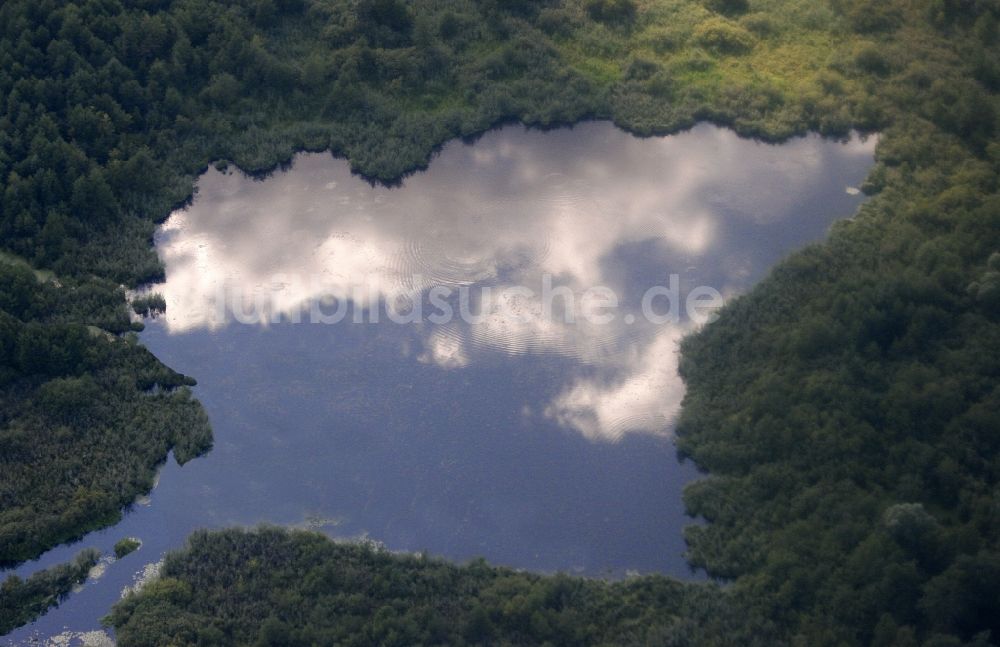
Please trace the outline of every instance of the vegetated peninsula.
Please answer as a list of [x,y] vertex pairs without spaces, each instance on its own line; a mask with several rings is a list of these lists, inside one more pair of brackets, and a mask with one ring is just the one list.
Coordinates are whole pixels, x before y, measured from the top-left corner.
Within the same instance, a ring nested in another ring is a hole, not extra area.
[[[208,448],[207,422],[178,377],[128,338],[122,284],[135,285],[163,274],[149,244],[154,224],[191,195],[193,177],[215,159],[258,173],[290,159],[294,150],[333,150],[370,178],[389,182],[426,164],[435,146],[510,119],[541,127],[605,117],[639,134],[667,133],[706,119],[761,138],[778,139],[811,130],[838,137],[853,128],[881,132],[877,165],[864,189],[875,197],[823,243],[793,256],[685,345],[681,367],[689,389],[678,433],[681,450],[710,473],[685,496],[690,511],[710,521],[688,531],[693,564],[734,582],[725,589],[648,580],[669,593],[652,602],[622,586],[524,576],[516,586],[537,586],[545,601],[526,604],[541,620],[518,626],[481,583],[485,566],[447,567],[449,601],[468,593],[449,614],[466,640],[564,641],[562,609],[609,620],[573,640],[600,643],[609,628],[662,602],[679,620],[662,634],[620,633],[605,640],[698,643],[745,639],[770,644],[982,645],[1000,640],[1000,515],[997,511],[1000,435],[1000,144],[998,140],[998,6],[984,0],[516,0],[261,0],[229,2],[9,1],[0,6],[0,246],[59,283],[20,267],[2,267],[0,334],[0,556],[15,563],[93,527],[114,521],[122,505],[151,485],[152,471],[172,445],[181,460]],[[302,605],[275,603],[283,572],[305,577],[294,555],[319,539],[270,532],[198,536],[160,584],[126,601],[110,616],[123,644],[223,644],[339,634],[353,636],[433,636],[427,597],[408,557],[366,557],[374,586],[345,601],[338,597],[348,557],[326,556],[333,567],[311,573]],[[686,595],[738,608],[708,638]],[[208,622],[204,609],[232,600],[236,624]],[[353,622],[358,609],[390,598],[382,619]],[[199,550],[227,559],[227,571],[198,570]],[[325,602],[343,627],[297,613]],[[225,577],[255,581],[256,598],[218,584]],[[602,595],[600,614],[560,588]],[[517,589],[497,592],[516,611]]]
[[692,586],[664,577],[636,578],[617,583],[567,576],[543,576],[492,567],[479,560],[463,567],[420,555],[395,555],[374,546],[352,543],[336,543],[317,533],[266,528],[251,532],[240,530],[195,533],[186,551],[168,556],[159,578],[118,605],[106,621],[114,626],[120,645],[202,644],[321,645],[512,644],[670,644],[671,639],[698,640],[721,637],[720,628],[743,628],[739,611],[716,586]]
[[0,469],[0,565],[11,565],[38,556],[43,550],[119,520],[123,508],[152,488],[156,471],[171,449],[181,463],[210,448],[211,435],[202,407],[192,399],[187,387],[194,382],[162,365],[128,333],[131,327],[122,289],[105,280],[66,278],[41,281],[24,266],[0,264]]
[[6,634],[16,627],[31,621],[42,614],[51,607],[56,606],[62,598],[69,594],[74,587],[83,583],[87,578],[90,571],[99,561],[99,552],[93,549],[85,549],[79,553],[71,563],[57,566],[37,572],[25,579],[14,576],[5,579],[0,585],[0,635]]

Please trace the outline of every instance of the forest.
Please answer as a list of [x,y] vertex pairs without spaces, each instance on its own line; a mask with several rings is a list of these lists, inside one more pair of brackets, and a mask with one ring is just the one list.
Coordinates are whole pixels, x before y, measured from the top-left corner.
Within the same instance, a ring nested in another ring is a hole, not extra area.
[[691,586],[663,577],[635,578],[616,583],[560,575],[547,577],[492,567],[480,560],[461,567],[422,555],[397,555],[371,544],[337,543],[320,534],[264,527],[255,531],[233,530],[194,533],[185,552],[168,555],[158,580],[117,606],[105,621],[114,626],[119,644],[154,647],[164,645],[415,645],[422,644],[593,645],[708,644],[726,640],[738,644],[768,644],[766,630],[743,623],[739,612],[715,586]]
[[[210,448],[208,421],[187,388],[193,381],[166,368],[134,341],[125,289],[163,277],[150,243],[155,224],[192,197],[194,177],[213,162],[264,175],[300,150],[332,151],[370,180],[391,183],[428,164],[437,146],[513,119],[539,128],[605,118],[638,135],[665,134],[708,120],[760,139],[779,141],[811,130],[836,138],[855,130],[880,133],[876,166],[864,188],[871,199],[824,242],[791,256],[750,293],[730,302],[719,320],[684,342],[681,368],[688,390],[677,432],[679,451],[708,473],[684,495],[689,512],[708,521],[687,530],[691,562],[727,586],[684,585],[658,578],[615,584],[514,574],[475,564],[457,568],[274,532],[196,535],[187,551],[171,558],[161,583],[122,603],[109,617],[123,644],[234,644],[359,640],[377,629],[401,640],[501,642],[704,644],[927,645],[996,644],[1000,639],[1000,460],[1000,227],[998,115],[1000,8],[990,0],[245,0],[227,2],[182,0],[9,0],[0,6],[0,397],[0,563],[13,564],[118,518],[170,452],[183,462]],[[331,566],[304,583],[310,567],[295,556],[307,546]],[[357,599],[341,600],[340,582],[368,578]],[[529,624],[516,608],[518,586],[533,595]],[[294,602],[277,599],[293,580],[302,592]],[[216,622],[203,610],[229,604],[225,622]],[[429,590],[441,591],[441,608],[424,608]],[[220,565],[207,573],[197,567],[203,553]],[[161,307],[155,300],[133,304],[142,313]],[[448,586],[420,579],[447,572]],[[253,596],[225,582],[252,582]],[[429,617],[451,619],[438,634]]]

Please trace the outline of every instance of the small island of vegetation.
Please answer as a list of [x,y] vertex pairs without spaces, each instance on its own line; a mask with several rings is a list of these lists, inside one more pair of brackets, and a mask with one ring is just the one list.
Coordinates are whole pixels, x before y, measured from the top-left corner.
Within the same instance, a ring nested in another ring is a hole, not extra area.
[[141,541],[135,538],[127,537],[116,542],[113,549],[116,559],[120,559],[138,550],[141,546]]

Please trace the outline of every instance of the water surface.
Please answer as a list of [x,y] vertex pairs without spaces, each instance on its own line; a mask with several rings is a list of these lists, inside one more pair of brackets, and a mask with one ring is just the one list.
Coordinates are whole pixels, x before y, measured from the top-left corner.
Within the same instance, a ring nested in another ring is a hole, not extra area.
[[[544,133],[511,126],[490,133],[473,144],[451,143],[430,166],[397,188],[371,187],[330,155],[299,155],[292,169],[262,181],[212,169],[201,178],[193,206],[170,217],[155,239],[167,269],[167,315],[150,322],[141,340],[168,365],[200,380],[195,392],[207,409],[217,439],[214,451],[182,468],[168,462],[156,489],[117,525],[17,569],[21,575],[68,558],[84,545],[108,550],[123,535],[140,537],[145,544],[13,640],[91,629],[143,569],[197,528],[270,523],[315,528],[341,538],[370,538],[398,551],[423,551],[462,561],[477,556],[516,568],[617,576],[633,572],[692,576],[684,561],[682,487],[698,476],[693,466],[677,462],[670,433],[684,390],[677,373],[677,341],[699,324],[683,303],[695,289],[711,289],[728,299],[745,291],[787,253],[822,237],[834,219],[851,215],[862,201],[855,190],[872,164],[874,141],[833,142],[807,136],[777,147],[740,139],[728,131],[705,125],[672,137],[637,139],[603,122]],[[678,318],[644,316],[642,299],[653,286],[665,288],[652,303],[658,316],[679,303]],[[547,286],[557,292],[550,305],[541,296]],[[473,318],[459,315],[466,295]]]

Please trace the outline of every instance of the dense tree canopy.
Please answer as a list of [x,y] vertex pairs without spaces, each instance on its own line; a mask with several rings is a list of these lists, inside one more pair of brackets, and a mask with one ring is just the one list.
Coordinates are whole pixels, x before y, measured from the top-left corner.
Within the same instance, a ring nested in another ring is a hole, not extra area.
[[187,549],[167,557],[159,580],[117,606],[106,621],[114,627],[119,644],[155,647],[162,645],[463,645],[467,644],[550,645],[590,644],[595,645],[705,644],[723,636],[743,644],[768,644],[769,628],[751,627],[715,586],[687,585],[662,577],[640,578],[614,583],[564,576],[546,577],[491,567],[480,561],[461,567],[423,556],[395,555],[370,545],[336,543],[318,534],[269,529],[250,532],[239,530],[194,534]]

